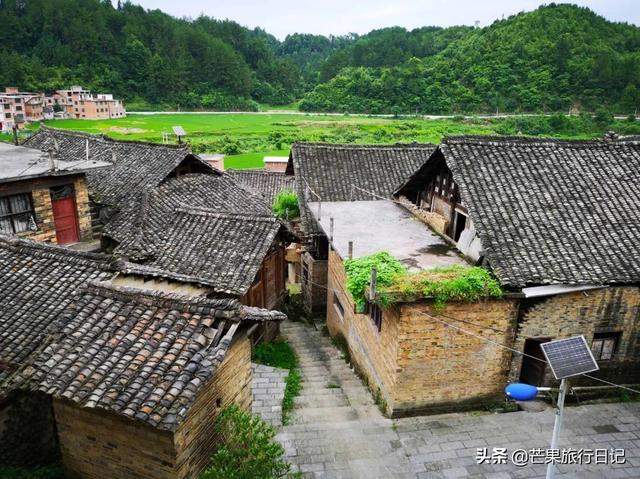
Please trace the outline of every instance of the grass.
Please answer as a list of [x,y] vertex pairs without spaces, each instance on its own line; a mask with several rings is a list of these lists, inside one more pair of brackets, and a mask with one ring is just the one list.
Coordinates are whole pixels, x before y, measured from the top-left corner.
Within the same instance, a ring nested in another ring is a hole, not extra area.
[[[223,113],[160,114],[144,115],[132,113],[125,118],[109,120],[89,120],[73,119],[48,121],[47,125],[59,128],[77,130],[95,134],[101,133],[117,139],[156,142],[161,142],[163,132],[172,133],[172,126],[181,125],[186,131],[188,141],[196,153],[217,153],[226,152],[225,164],[227,168],[261,168],[263,155],[286,156],[292,143],[296,141],[307,141],[337,143],[360,143],[386,144],[402,142],[423,142],[438,143],[446,135],[457,135],[520,134],[582,139],[601,137],[605,131],[611,130],[624,134],[640,134],[640,123],[636,121],[616,120],[606,125],[598,125],[590,118],[577,117],[565,118],[557,128],[549,117],[471,118],[458,117],[442,119],[424,119],[417,117],[385,118],[362,115],[351,115],[299,114],[293,104],[282,107],[261,106],[264,113]],[[273,108],[281,111],[277,113],[268,112]],[[10,139],[7,135],[0,139]]]
[[252,355],[255,362],[266,365],[283,369],[288,369],[289,373],[286,379],[286,384],[284,396],[282,404],[282,420],[285,425],[289,423],[290,418],[290,414],[294,406],[294,400],[299,394],[302,387],[301,382],[302,382],[297,355],[289,343],[283,340],[280,340],[268,343],[264,342],[259,344],[255,347]]

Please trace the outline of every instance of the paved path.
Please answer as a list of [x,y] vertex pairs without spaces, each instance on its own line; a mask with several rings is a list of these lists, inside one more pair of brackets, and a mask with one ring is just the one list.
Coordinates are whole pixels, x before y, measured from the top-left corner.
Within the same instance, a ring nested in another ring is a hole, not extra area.
[[282,402],[286,385],[285,380],[289,373],[287,369],[282,369],[264,365],[252,363],[252,370],[253,374],[252,385],[252,392],[253,396],[252,409],[253,414],[259,415],[264,420],[277,428],[282,425]]
[[[285,448],[288,460],[294,464],[309,478],[367,478],[503,478],[507,479],[544,477],[546,465],[529,465],[522,467],[508,464],[477,464],[477,449],[486,447],[489,455],[495,448],[506,447],[509,455],[515,449],[547,448],[552,429],[553,411],[492,414],[472,413],[417,417],[391,421],[383,417],[374,405],[370,395],[327,338],[311,327],[299,323],[285,322],[281,330],[299,354],[303,379],[302,395],[297,399],[292,424],[283,428],[278,438]],[[564,447],[581,448],[626,448],[626,464],[611,466],[562,466],[558,478],[594,478],[640,477],[640,403],[580,406],[567,408],[565,427],[561,443]]]

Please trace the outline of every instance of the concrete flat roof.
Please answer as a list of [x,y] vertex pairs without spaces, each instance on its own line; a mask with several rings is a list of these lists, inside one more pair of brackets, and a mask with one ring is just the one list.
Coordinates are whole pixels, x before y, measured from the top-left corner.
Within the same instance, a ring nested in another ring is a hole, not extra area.
[[262,160],[266,163],[287,163],[289,158],[288,156],[266,156]]
[[48,154],[36,149],[0,142],[0,182],[5,182],[28,179],[38,177],[67,175],[72,174],[78,174],[90,169],[112,166],[108,163],[90,160],[73,162],[55,160],[56,170],[52,172],[50,168]]
[[[327,237],[330,237],[330,218],[334,219],[333,242],[333,249],[344,259],[348,258],[348,243],[353,240],[353,257],[358,258],[385,251],[395,257],[411,270],[415,271],[456,264],[469,265],[466,261],[456,253],[456,249],[440,237],[403,207],[390,201],[375,201],[335,202],[309,203],[309,209]],[[320,219],[317,218],[320,207]]]

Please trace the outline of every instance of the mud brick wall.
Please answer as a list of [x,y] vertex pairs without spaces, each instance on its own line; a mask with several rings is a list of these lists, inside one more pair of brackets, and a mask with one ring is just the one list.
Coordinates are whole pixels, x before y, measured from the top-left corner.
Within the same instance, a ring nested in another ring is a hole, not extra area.
[[[620,383],[640,383],[640,287],[615,287],[553,296],[542,299],[523,307],[515,345],[515,350],[524,351],[525,339],[530,338],[540,338],[559,339],[583,334],[590,346],[595,333],[616,332],[621,333],[617,351],[612,359],[598,362],[601,369],[596,375]],[[515,356],[511,367],[510,380],[518,380],[522,363],[522,356]],[[548,367],[545,371],[544,385],[550,385],[557,383]],[[572,384],[577,384],[579,380],[573,379]]]
[[203,469],[207,466],[219,440],[214,428],[215,420],[221,409],[234,404],[246,411],[251,411],[252,396],[251,387],[252,376],[251,363],[251,347],[250,340],[242,333],[238,333],[238,338],[231,346],[210,385],[204,389],[193,405],[186,420],[180,427],[176,433],[174,439],[175,448],[177,452],[176,469],[178,478],[196,478]]
[[449,327],[440,321],[453,324],[506,346],[512,346],[517,316],[517,300],[507,299],[474,301],[473,303],[455,302],[447,303],[442,311],[433,309],[431,302],[406,303],[401,306],[399,323],[397,382],[392,416],[399,416],[428,412],[463,410],[477,407],[484,402],[501,398],[507,379],[512,354],[504,348]]
[[42,394],[34,393],[29,394],[15,393],[0,405],[0,465],[28,467],[48,464],[56,460],[58,456],[58,451],[53,416],[52,404],[50,398]]
[[150,479],[175,479],[174,471],[175,455],[171,433],[159,431],[141,423],[128,420],[123,417],[93,409],[83,409],[72,404],[55,400],[54,405],[55,417],[57,425],[61,454],[66,477],[70,479],[109,479],[113,478]]
[[[358,371],[365,377],[371,389],[375,391],[379,389],[389,408],[393,407],[395,397],[399,317],[395,308],[391,308],[385,311],[380,332],[368,315],[355,313],[355,305],[350,294],[346,289],[346,275],[341,258],[332,250],[329,254],[328,288],[327,303],[327,326],[332,337],[342,336],[347,342],[351,358]],[[344,314],[341,319],[338,307],[334,304],[334,296],[337,296],[344,309]]]
[[234,403],[246,410],[251,409],[251,348],[249,339],[240,335],[228,351],[216,374],[202,390],[185,421],[175,433],[158,430],[146,425],[112,414],[93,409],[83,409],[63,401],[54,401],[54,407],[63,465],[68,479],[178,479],[197,478],[198,474],[207,464],[215,449],[217,438],[214,432],[214,421],[221,408]]

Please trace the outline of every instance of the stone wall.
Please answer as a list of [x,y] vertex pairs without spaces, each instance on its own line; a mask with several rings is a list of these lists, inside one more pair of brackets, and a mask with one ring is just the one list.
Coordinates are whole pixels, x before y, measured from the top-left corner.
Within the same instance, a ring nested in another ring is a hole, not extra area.
[[251,407],[251,349],[249,339],[240,332],[209,384],[204,387],[189,412],[188,417],[174,434],[156,429],[139,422],[132,421],[120,416],[94,409],[83,409],[64,401],[53,401],[63,465],[68,479],[99,479],[116,478],[139,479],[180,479],[195,478],[207,464],[215,449],[217,438],[214,432],[214,421],[221,408],[234,403],[249,411]]
[[517,316],[517,301],[513,299],[498,299],[468,303],[460,302],[447,303],[442,311],[434,309],[429,301],[401,304],[398,349],[397,383],[392,415],[399,416],[429,412],[461,410],[478,407],[482,403],[503,397],[503,389],[507,380],[511,356],[508,350],[450,327],[443,323],[448,323],[506,346],[512,346]]
[[[594,333],[621,332],[617,351],[612,359],[598,362],[602,371],[596,373],[598,377],[606,378],[619,383],[640,383],[640,289],[636,287],[614,287],[559,295],[536,300],[527,306],[523,305],[515,347],[518,351],[524,351],[525,339],[532,338],[559,339],[583,334],[590,346],[593,339]],[[522,362],[522,356],[514,356],[509,379],[514,381],[519,379]],[[544,385],[550,385],[556,382],[548,366],[544,375]]]
[[56,243],[56,232],[50,193],[50,188],[72,183],[74,187],[79,231],[81,240],[89,240],[93,237],[88,193],[85,175],[73,177],[43,178],[30,181],[24,181],[3,185],[0,189],[0,196],[4,196],[21,193],[31,193],[32,203],[34,211],[37,230],[19,233],[20,237],[46,242]]
[[301,290],[305,309],[310,312],[316,312],[321,311],[325,308],[327,298],[326,289],[328,260],[316,260],[309,252],[306,252],[301,255],[301,273],[302,277],[301,282]]
[[0,465],[30,467],[49,464],[57,459],[58,453],[51,399],[47,396],[37,393],[26,394],[20,393],[15,393],[0,405]]
[[[327,326],[331,335],[335,337],[341,336],[346,340],[352,360],[359,373],[365,377],[371,389],[375,391],[379,390],[387,405],[392,410],[395,401],[396,389],[396,378],[399,317],[397,308],[390,308],[385,311],[380,332],[367,314],[356,314],[355,305],[350,294],[346,289],[346,275],[341,257],[336,253],[330,250],[329,257],[328,290],[327,297]],[[336,300],[341,304],[344,314],[340,313]]]
[[219,367],[215,376],[211,381],[211,385],[205,388],[192,406],[187,419],[180,427],[174,437],[174,442],[177,453],[176,468],[176,478],[196,478],[203,469],[207,466],[219,440],[214,427],[215,419],[222,408],[234,404],[246,411],[251,411],[252,395],[251,345],[249,340],[243,332],[239,332],[236,339],[228,351],[223,362]]

